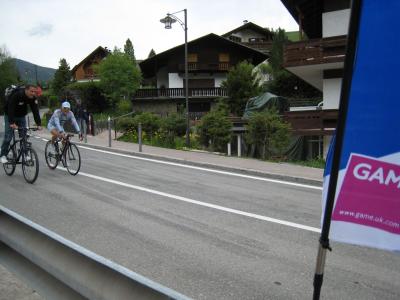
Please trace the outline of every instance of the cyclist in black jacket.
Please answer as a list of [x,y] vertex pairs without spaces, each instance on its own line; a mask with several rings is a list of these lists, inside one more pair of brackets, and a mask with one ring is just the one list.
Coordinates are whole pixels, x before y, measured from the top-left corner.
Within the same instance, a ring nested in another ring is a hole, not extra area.
[[28,104],[30,105],[36,124],[39,130],[41,129],[41,120],[39,112],[38,102],[36,98],[36,87],[32,85],[26,85],[26,86],[15,91],[10,95],[6,101],[5,105],[4,114],[4,138],[3,142],[1,146],[0,155],[0,160],[2,164],[7,162],[6,154],[7,156],[8,148],[12,138],[13,130],[19,127],[26,127],[26,122],[25,118],[27,114],[27,108]]

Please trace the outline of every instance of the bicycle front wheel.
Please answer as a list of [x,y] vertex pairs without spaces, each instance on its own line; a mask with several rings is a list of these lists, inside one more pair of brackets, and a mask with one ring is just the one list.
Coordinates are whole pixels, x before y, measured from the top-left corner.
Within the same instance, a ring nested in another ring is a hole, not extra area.
[[49,140],[46,144],[45,149],[45,159],[47,164],[50,169],[55,169],[57,166],[59,162],[59,156],[58,151],[56,148],[55,144],[54,144],[50,141]]
[[75,175],[79,172],[81,165],[81,160],[80,153],[77,146],[71,142],[65,152],[64,161],[64,165],[67,169],[67,170],[71,175]]
[[12,176],[15,171],[16,167],[16,160],[17,156],[16,152],[14,148],[9,149],[9,153],[7,155],[8,162],[2,165],[5,171],[5,172],[8,176]]
[[38,156],[33,148],[28,148],[24,154],[22,156],[22,165],[23,175],[26,181],[29,183],[33,184],[36,180],[38,176],[39,170],[39,165]]

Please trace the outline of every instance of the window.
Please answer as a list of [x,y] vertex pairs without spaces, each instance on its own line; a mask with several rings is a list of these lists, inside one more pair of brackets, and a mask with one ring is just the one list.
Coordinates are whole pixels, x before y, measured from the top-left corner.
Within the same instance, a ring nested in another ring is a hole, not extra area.
[[229,39],[235,42],[241,42],[241,38],[236,36],[231,35],[230,37],[229,35]]
[[197,53],[189,53],[188,56],[188,63],[194,63],[198,62],[198,57]]
[[268,41],[264,38],[250,38],[248,39],[249,43],[258,43],[264,42]]
[[230,60],[229,53],[220,53],[219,56],[219,62],[229,62]]

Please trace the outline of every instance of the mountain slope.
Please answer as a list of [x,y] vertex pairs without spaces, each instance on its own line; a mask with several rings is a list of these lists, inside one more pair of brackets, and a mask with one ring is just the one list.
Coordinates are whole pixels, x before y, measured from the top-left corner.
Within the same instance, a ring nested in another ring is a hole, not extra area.
[[27,82],[30,83],[36,83],[36,81],[41,82],[46,82],[53,79],[56,69],[49,68],[40,66],[38,66],[29,62],[19,59],[15,59],[16,66],[19,74],[22,80]]

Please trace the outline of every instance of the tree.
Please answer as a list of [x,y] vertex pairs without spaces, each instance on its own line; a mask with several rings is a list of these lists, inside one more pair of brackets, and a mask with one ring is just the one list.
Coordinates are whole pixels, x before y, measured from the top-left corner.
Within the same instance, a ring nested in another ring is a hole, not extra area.
[[102,112],[107,110],[108,106],[108,102],[105,98],[100,87],[100,82],[92,81],[86,82],[76,82],[69,84],[66,88],[71,94],[75,95],[75,98],[79,98],[81,103],[83,107],[87,108],[88,112],[93,113],[97,113]]
[[134,52],[134,48],[132,43],[130,39],[128,38],[124,46],[124,52],[134,63],[136,66],[136,60]]
[[11,56],[5,46],[2,47],[0,47],[0,103],[0,114],[4,113],[3,112],[5,99],[4,92],[6,88],[12,84],[18,84],[18,72],[15,64],[15,60]]
[[253,71],[254,66],[246,61],[241,62],[228,72],[227,79],[223,82],[221,86],[227,89],[228,99],[226,100],[228,105],[230,109],[230,112],[237,116],[242,116],[247,102],[249,98],[253,97],[259,94],[260,90],[259,81],[256,77],[256,75]]
[[270,56],[267,66],[260,69],[262,73],[266,73],[271,74],[272,80],[266,82],[263,88],[267,91],[277,95],[289,98],[318,98],[322,98],[322,93],[320,91],[298,77],[289,72],[283,68],[283,57],[284,47],[288,40],[284,29],[278,28],[274,33]]
[[140,86],[141,78],[141,73],[136,64],[127,55],[116,48],[106,59],[102,60],[96,69],[98,72],[100,79],[100,86],[108,100],[114,109],[120,99],[130,99],[131,97]]
[[271,81],[267,82],[265,86],[266,90],[274,94],[288,98],[297,99],[311,99],[309,98],[317,99],[318,103],[318,99],[322,99],[322,92],[312,86],[304,81],[300,78],[285,70],[280,70],[282,71],[277,72],[275,76]]
[[148,58],[150,58],[156,55],[156,51],[155,53],[154,49],[150,49],[152,50],[149,52]]
[[66,60],[67,59],[62,58],[59,62],[59,67],[56,71],[54,75],[54,78],[51,86],[53,94],[58,96],[62,96],[65,91],[65,87],[70,83],[71,79],[71,74],[70,67]]
[[269,110],[264,112],[256,113],[250,117],[248,124],[247,126],[246,124],[247,132],[245,136],[246,142],[252,145],[253,149],[258,148],[260,155],[262,159],[268,159],[275,155],[280,156],[284,153],[290,141],[290,131],[289,133],[290,125],[282,121],[276,110]]
[[283,69],[283,53],[284,45],[287,43],[288,39],[287,37],[284,29],[278,28],[274,33],[269,61],[269,65],[271,66],[272,71],[272,75],[274,76]]

